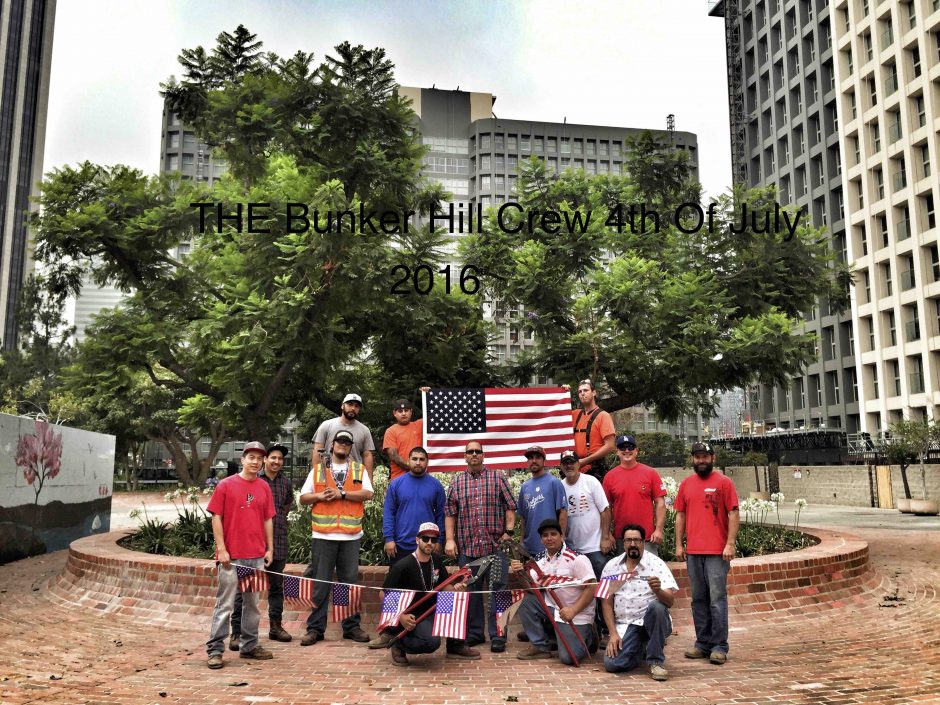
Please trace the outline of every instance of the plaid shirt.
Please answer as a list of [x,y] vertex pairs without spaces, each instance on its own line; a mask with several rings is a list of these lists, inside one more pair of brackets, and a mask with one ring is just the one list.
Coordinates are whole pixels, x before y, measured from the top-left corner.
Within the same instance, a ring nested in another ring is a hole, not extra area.
[[293,491],[290,479],[286,477],[282,470],[272,481],[263,470],[258,476],[266,481],[270,488],[276,513],[273,522],[274,547],[273,556],[274,561],[286,560],[288,556],[288,528],[287,515],[293,507],[294,502]]
[[505,511],[515,510],[516,506],[504,472],[485,469],[479,475],[473,475],[468,469],[455,478],[450,486],[447,499],[446,516],[456,517],[456,540],[459,552],[472,558],[477,558],[492,554],[496,551],[500,537],[505,532]]

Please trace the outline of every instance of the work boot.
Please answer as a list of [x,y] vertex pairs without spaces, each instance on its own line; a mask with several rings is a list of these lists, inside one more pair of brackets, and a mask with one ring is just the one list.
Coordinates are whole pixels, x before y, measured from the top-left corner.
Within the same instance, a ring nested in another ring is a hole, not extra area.
[[534,646],[530,646],[527,650],[518,654],[516,659],[523,660],[551,659],[552,655],[550,652],[542,650]]
[[448,648],[445,658],[452,659],[473,660],[477,660],[481,658],[481,654],[480,651],[464,645],[458,647]]
[[312,645],[318,642],[323,640],[323,635],[318,632],[310,630],[306,632],[302,638],[301,637],[300,644],[303,646],[307,646]]
[[287,631],[283,629],[281,619],[271,620],[268,638],[280,642],[289,642],[292,640],[292,636]]
[[712,651],[709,657],[710,663],[717,665],[722,665],[726,663],[727,659],[727,654],[723,652]]
[[355,641],[355,642],[366,643],[370,641],[370,638],[361,628],[357,627],[346,633],[344,633],[343,638]]
[[403,667],[409,666],[409,662],[403,649],[400,646],[396,645],[391,647],[391,656],[393,665]]
[[377,649],[386,648],[392,636],[387,632],[381,632],[373,639],[368,644],[368,649]]
[[233,633],[230,638],[228,648],[233,651],[239,651],[240,647],[240,633]]
[[653,664],[650,668],[650,674],[652,679],[658,681],[666,681],[668,678],[668,671],[663,665],[659,664]]
[[240,653],[240,658],[245,659],[267,660],[272,659],[274,656],[272,652],[259,645],[257,645],[253,650],[249,651],[242,650]]
[[709,652],[703,651],[695,647],[692,648],[684,652],[685,657],[691,659],[702,659],[709,658],[710,655]]
[[208,668],[213,669],[219,669],[223,667],[223,660],[221,654],[214,654],[208,657]]

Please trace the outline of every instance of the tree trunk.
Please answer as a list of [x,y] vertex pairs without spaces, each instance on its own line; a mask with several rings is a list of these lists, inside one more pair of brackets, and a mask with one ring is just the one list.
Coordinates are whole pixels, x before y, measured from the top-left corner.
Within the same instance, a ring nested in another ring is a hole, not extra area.
[[761,487],[759,469],[757,465],[754,465],[756,490],[757,492],[761,492]]
[[911,500],[912,496],[910,486],[907,475],[908,464],[901,463],[900,466],[902,481],[906,498]]
[[926,480],[926,471],[925,460],[926,452],[921,456],[920,467],[921,475],[922,479],[923,493],[923,499],[927,500],[928,498]]

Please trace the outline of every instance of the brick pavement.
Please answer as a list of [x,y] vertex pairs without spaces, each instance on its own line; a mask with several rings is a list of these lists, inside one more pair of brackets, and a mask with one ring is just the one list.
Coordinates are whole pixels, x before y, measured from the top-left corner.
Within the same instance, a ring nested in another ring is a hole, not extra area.
[[0,705],[38,703],[81,705],[176,703],[343,703],[413,705],[432,703],[678,703],[826,703],[832,705],[862,703],[940,703],[940,545],[934,532],[861,529],[852,532],[869,542],[872,563],[880,580],[846,605],[796,616],[792,611],[732,624],[731,658],[723,668],[681,658],[691,639],[687,625],[671,638],[666,650],[670,681],[654,683],[643,670],[617,677],[604,672],[599,658],[577,670],[543,662],[521,662],[513,657],[522,645],[512,641],[506,655],[485,653],[480,662],[446,661],[440,654],[411,658],[415,665],[409,670],[391,667],[387,653],[369,651],[330,632],[327,641],[308,648],[264,641],[275,653],[275,661],[252,664],[226,653],[226,667],[218,672],[206,669],[204,645],[209,621],[204,616],[179,618],[163,629],[126,615],[83,611],[49,599],[44,586],[64,568],[66,551],[0,567],[0,637],[5,658],[0,670]]

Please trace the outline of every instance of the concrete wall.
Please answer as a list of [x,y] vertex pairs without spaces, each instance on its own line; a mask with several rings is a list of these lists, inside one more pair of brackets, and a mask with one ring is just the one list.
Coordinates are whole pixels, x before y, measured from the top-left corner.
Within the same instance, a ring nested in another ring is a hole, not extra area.
[[[812,504],[871,507],[875,482],[874,471],[863,465],[842,466],[780,466],[778,471],[779,489],[785,496],[788,502],[802,497]],[[727,474],[734,482],[740,498],[745,498],[756,489],[754,467],[728,467]],[[940,465],[926,465],[928,496],[933,499],[940,498]],[[922,485],[919,465],[912,465],[907,472],[913,498],[922,498]],[[899,466],[892,466],[892,489],[894,498],[905,497]],[[691,469],[679,468],[658,468],[661,477],[672,477],[679,482],[692,473]],[[766,490],[763,468],[760,470],[761,489]],[[794,472],[798,468],[801,478],[794,478]],[[877,494],[874,503],[877,507]]]

